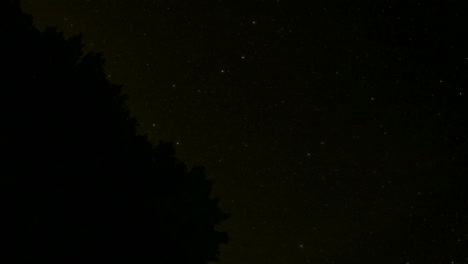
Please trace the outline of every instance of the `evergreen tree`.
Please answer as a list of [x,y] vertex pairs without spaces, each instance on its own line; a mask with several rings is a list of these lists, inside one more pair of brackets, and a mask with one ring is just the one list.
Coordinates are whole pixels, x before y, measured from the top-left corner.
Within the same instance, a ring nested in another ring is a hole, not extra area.
[[51,27],[42,32],[34,27],[31,16],[22,12],[17,1],[0,0],[1,77],[3,135],[1,140],[3,155],[0,182],[2,227],[0,237],[4,245],[0,257],[3,263],[202,263],[216,259],[219,245],[227,241],[227,234],[213,230],[227,215],[218,208],[218,200],[211,198],[211,182],[206,179],[203,167],[190,170],[174,156],[174,149],[171,143],[161,143],[156,147],[149,143],[146,136],[137,134],[137,123],[126,106],[127,96],[121,93],[121,86],[110,83],[103,70],[104,60],[100,54],[93,53],[83,54],[81,36],[65,39],[62,33]]

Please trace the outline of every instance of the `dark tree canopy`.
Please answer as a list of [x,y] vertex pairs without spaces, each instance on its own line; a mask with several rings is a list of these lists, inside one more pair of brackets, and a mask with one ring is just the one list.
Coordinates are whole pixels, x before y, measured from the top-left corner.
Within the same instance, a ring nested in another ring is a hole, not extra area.
[[2,167],[0,182],[2,227],[0,237],[4,245],[0,254],[2,263],[204,263],[217,258],[219,244],[227,242],[227,234],[213,230],[215,226],[228,216],[218,208],[218,200],[211,198],[211,182],[206,179],[203,167],[189,169],[174,157],[174,149],[171,143],[161,143],[155,147],[149,143],[145,135],[137,134],[137,123],[126,107],[126,96],[121,93],[121,87],[110,83],[103,70],[104,61],[100,54],[83,54],[80,35],[67,39],[52,27],[41,32],[33,26],[31,16],[22,13],[16,1],[0,0],[1,89],[2,99]]

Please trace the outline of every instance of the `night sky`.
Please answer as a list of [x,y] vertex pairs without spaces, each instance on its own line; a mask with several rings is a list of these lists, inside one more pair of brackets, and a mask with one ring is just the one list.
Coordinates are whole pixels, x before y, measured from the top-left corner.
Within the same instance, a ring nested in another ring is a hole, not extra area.
[[232,216],[218,227],[230,235],[229,243],[221,247],[220,264],[338,263],[468,263],[468,172],[467,168],[468,18],[462,1],[291,1],[281,0],[247,1],[93,0],[22,0],[22,9],[33,16],[35,23],[42,30],[47,25],[56,26],[68,37],[82,32],[86,51],[102,52],[106,60],[106,71],[111,82],[123,85],[131,111],[140,122],[142,133],[147,133],[152,142],[173,141],[179,158],[190,166],[201,165],[206,167],[207,176],[215,181],[213,193],[220,198],[221,208]]

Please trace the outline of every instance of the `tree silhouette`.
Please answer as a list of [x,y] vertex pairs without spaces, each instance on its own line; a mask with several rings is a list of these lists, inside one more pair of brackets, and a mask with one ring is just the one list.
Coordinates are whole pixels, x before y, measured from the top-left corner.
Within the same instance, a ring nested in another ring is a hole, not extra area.
[[171,143],[161,143],[156,147],[149,143],[146,136],[137,134],[137,123],[126,106],[127,96],[121,93],[121,87],[110,83],[103,70],[104,61],[100,54],[82,52],[81,35],[67,39],[54,28],[47,28],[43,33],[33,26],[32,17],[21,12],[18,1],[0,0],[1,73],[2,113],[2,169],[0,181],[2,227],[0,237],[3,245],[0,256],[2,263],[201,263],[217,259],[219,244],[227,242],[227,234],[213,230],[215,226],[228,216],[218,208],[218,200],[210,197],[212,183],[206,179],[203,167],[189,170],[185,165],[174,157],[174,149]]

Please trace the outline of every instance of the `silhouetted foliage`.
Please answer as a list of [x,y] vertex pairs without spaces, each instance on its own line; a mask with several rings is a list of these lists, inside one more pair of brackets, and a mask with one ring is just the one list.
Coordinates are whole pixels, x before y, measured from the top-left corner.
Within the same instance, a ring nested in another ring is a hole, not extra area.
[[189,169],[174,157],[174,149],[170,143],[161,143],[155,147],[148,142],[146,136],[136,134],[136,120],[131,115],[125,104],[127,97],[121,94],[121,86],[109,83],[103,70],[104,61],[100,54],[83,54],[80,35],[67,39],[52,27],[41,32],[33,26],[32,17],[21,12],[17,1],[0,0],[1,71],[2,113],[2,169],[0,181],[2,227],[0,236],[4,245],[0,254],[2,263],[205,263],[216,258],[220,243],[227,243],[227,234],[213,230],[215,226],[228,216],[218,208],[218,200],[210,198],[211,182],[206,179],[203,168]]

